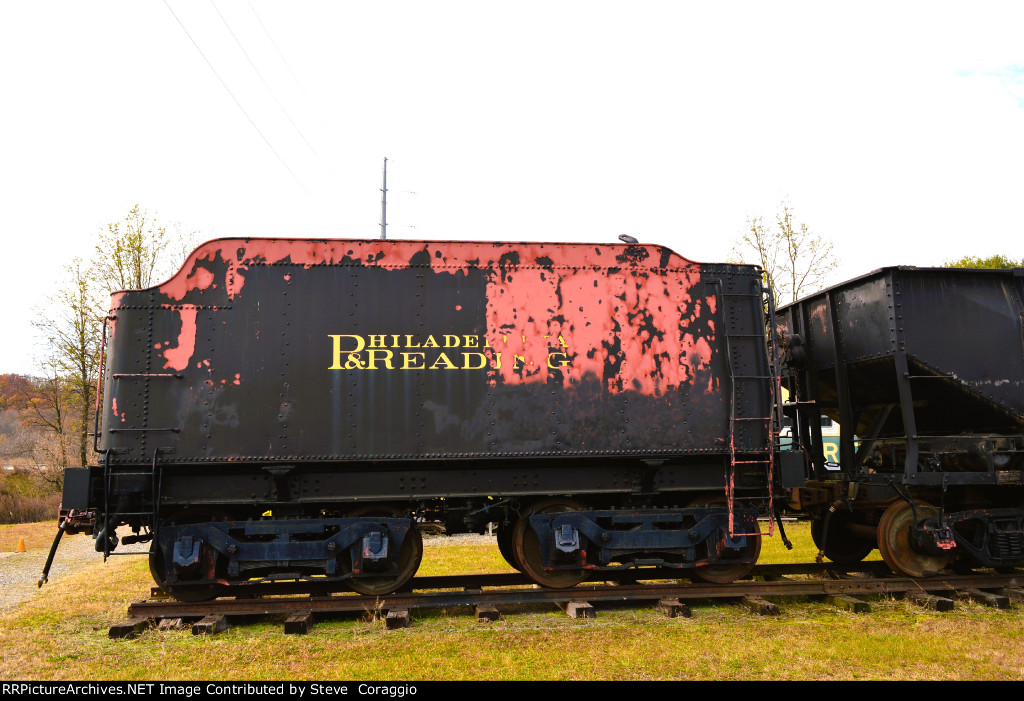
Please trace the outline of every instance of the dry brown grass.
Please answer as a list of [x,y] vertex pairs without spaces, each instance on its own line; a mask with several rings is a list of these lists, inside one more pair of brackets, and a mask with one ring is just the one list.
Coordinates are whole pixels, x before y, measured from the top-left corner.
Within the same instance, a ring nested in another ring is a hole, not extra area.
[[0,552],[9,552],[14,551],[20,538],[24,539],[26,548],[49,548],[57,531],[57,518],[50,522],[28,523],[0,525]]

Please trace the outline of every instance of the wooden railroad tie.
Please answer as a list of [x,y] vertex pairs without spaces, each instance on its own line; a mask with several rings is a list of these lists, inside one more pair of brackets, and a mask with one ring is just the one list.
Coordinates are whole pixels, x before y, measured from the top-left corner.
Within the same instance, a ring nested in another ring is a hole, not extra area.
[[500,614],[497,608],[493,606],[485,604],[475,606],[475,617],[477,621],[496,621],[500,619]]
[[388,611],[385,618],[385,627],[390,630],[393,629],[405,628],[409,626],[411,621],[410,613],[408,609],[394,609]]
[[112,639],[133,639],[137,637],[150,626],[150,622],[146,619],[132,619],[115,624],[108,630],[108,636]]
[[162,631],[173,630],[178,630],[184,628],[186,624],[182,618],[164,618],[159,621],[158,630]]
[[780,611],[779,607],[775,604],[759,597],[749,596],[745,596],[738,600],[738,604],[758,615],[779,615]]
[[865,613],[869,612],[871,608],[868,602],[846,595],[836,594],[826,596],[824,601],[837,608],[857,613]]
[[575,619],[591,619],[596,618],[596,612],[594,608],[589,602],[577,601],[571,601],[563,603],[558,603],[559,607],[562,608],[569,617]]
[[1006,587],[996,590],[996,593],[1003,595],[1016,602],[1020,603],[1024,603],[1024,590],[1016,588]]
[[662,599],[657,602],[657,608],[666,616],[670,618],[679,617],[689,618],[693,616],[692,611],[687,604],[681,602],[677,599]]
[[1009,597],[1005,595],[987,592],[975,589],[966,589],[957,591],[958,598],[983,604],[998,609],[1010,609]]
[[285,634],[307,634],[312,627],[315,621],[315,615],[311,612],[299,612],[291,615],[285,620],[284,629]]
[[941,612],[952,611],[955,607],[954,601],[944,597],[933,595],[918,591],[908,591],[905,596],[906,600],[934,611]]
[[200,635],[215,635],[227,629],[228,625],[227,617],[222,615],[209,615],[192,625],[192,634],[197,636]]

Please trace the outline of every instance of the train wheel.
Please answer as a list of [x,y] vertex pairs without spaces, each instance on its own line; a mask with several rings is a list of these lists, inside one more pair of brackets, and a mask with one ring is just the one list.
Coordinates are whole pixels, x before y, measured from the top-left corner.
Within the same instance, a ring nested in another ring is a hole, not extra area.
[[[211,600],[225,593],[227,588],[224,584],[191,585],[186,580],[171,584],[167,584],[165,557],[155,540],[150,547],[149,564],[151,575],[160,589],[176,599],[186,602],[198,602]],[[227,515],[218,511],[194,510],[184,510],[163,521],[167,525],[184,525],[227,520]],[[200,564],[206,575],[212,571],[215,575],[222,565],[220,554],[207,546],[201,549]]]
[[[811,521],[810,529],[813,542],[820,552],[824,541],[824,555],[833,562],[847,565],[859,563],[873,551],[877,544],[869,540],[853,537],[845,533],[845,526],[852,522],[853,515],[847,511],[835,511],[829,516]],[[824,527],[826,520],[828,524],[827,539],[823,538],[824,534]]]
[[544,569],[539,538],[533,529],[529,527],[529,516],[536,514],[546,514],[578,511],[584,508],[577,502],[562,497],[539,502],[530,507],[519,520],[515,522],[512,532],[512,551],[521,571],[537,583],[545,587],[559,589],[572,587],[585,580],[591,574],[586,570],[581,569],[548,571]]
[[[715,584],[724,584],[732,582],[745,576],[753,570],[760,553],[762,544],[761,534],[745,536],[746,540],[745,546],[737,553],[739,557],[750,560],[748,564],[744,562],[725,564],[717,564],[694,568],[690,572],[692,579]],[[690,506],[727,507],[726,502],[719,497],[703,497],[692,502]]]
[[500,553],[507,563],[515,569],[521,572],[522,568],[516,560],[514,553],[514,547],[513,542],[514,536],[515,522],[506,525],[502,524],[498,526],[496,537],[498,548]]
[[[913,547],[911,535],[914,519],[914,511],[908,502],[898,501],[889,506],[880,519],[878,530],[878,547],[884,561],[895,573],[914,578],[924,578],[933,576],[948,566],[955,557],[954,553],[935,555],[920,552]],[[917,505],[917,513],[920,518],[930,518],[938,515],[938,509],[920,501]]]
[[[399,555],[398,572],[394,575],[374,577],[352,577],[347,580],[347,585],[356,592],[367,595],[382,595],[396,591],[406,584],[415,574],[421,562],[423,552],[422,533],[413,525],[403,540]],[[349,513],[346,517],[373,517],[400,518],[403,514],[398,510],[385,507],[360,507]],[[351,562],[341,562],[343,571],[347,572],[351,571]]]

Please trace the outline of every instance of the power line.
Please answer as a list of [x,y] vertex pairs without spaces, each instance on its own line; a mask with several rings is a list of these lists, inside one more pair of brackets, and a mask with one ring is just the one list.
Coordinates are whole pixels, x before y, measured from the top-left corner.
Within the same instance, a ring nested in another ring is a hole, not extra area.
[[317,109],[315,105],[285,58],[256,11],[249,0],[247,0],[247,4],[263,30],[271,44],[288,71],[296,85],[303,94],[324,127],[328,127],[327,123]]
[[212,5],[245,57],[269,93],[297,133],[312,153],[332,178],[337,182],[336,178],[319,154],[312,146],[290,115],[262,74],[246,50],[213,0],[210,0]]
[[180,19],[169,5],[167,0],[163,0],[164,4],[174,17],[211,70],[256,131],[264,141],[267,146],[274,154],[304,192],[315,201],[314,197],[295,174],[259,128],[219,74]]

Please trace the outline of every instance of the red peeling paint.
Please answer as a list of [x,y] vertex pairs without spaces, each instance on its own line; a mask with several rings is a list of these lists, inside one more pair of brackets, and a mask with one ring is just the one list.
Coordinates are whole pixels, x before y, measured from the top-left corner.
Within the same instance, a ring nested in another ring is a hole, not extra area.
[[186,278],[186,292],[190,289],[195,289],[204,290],[210,287],[213,283],[215,279],[214,273],[205,268],[198,267],[194,269],[193,274]]
[[[653,245],[635,245],[631,246],[574,244],[416,241],[263,239],[220,239],[205,243],[192,253],[180,271],[170,280],[159,287],[159,291],[171,299],[180,301],[192,290],[207,292],[223,288],[231,300],[244,288],[246,271],[253,265],[288,263],[308,268],[314,265],[338,265],[346,262],[385,268],[407,268],[413,258],[437,272],[465,273],[472,267],[488,269],[565,268],[607,268],[611,267],[656,269],[665,261],[665,269],[696,268],[693,263],[666,249]],[[220,266],[210,265],[219,260]],[[226,263],[226,272],[220,271]]]
[[194,352],[196,336],[196,326],[197,308],[193,305],[183,305],[178,312],[181,320],[181,329],[175,347],[166,349],[163,354],[166,361],[163,368],[172,368],[180,371],[186,368]]
[[126,422],[126,412],[120,415],[117,408],[117,400],[115,396],[112,400],[112,412],[114,416],[119,418],[122,423]]
[[[587,374],[603,379],[607,362],[617,364],[619,369],[607,382],[608,392],[637,391],[654,396],[692,381],[696,371],[709,366],[710,346],[697,346],[697,338],[687,330],[701,314],[692,303],[691,289],[699,280],[699,267],[659,275],[625,266],[609,268],[554,268],[509,268],[509,274],[492,279],[487,286],[487,325],[491,333],[513,331],[493,338],[494,351],[501,352],[501,367],[492,370],[492,383],[546,382],[553,373],[559,372],[564,387],[580,382]],[[533,360],[532,366],[514,360],[516,356]]]
[[[538,243],[501,243],[356,240],[224,239],[208,242],[194,252],[178,274],[158,289],[171,301],[185,299],[211,308],[233,299],[244,289],[250,267],[277,264],[309,267],[316,265],[354,265],[394,269],[422,266],[440,274],[467,274],[472,269],[482,270],[486,283],[486,334],[491,343],[490,384],[546,383],[556,377],[565,388],[578,383],[588,376],[605,378],[608,392],[636,391],[655,396],[693,382],[698,372],[709,368],[713,349],[702,336],[713,330],[718,301],[715,295],[695,297],[693,292],[700,279],[700,266],[660,246]],[[194,351],[196,310],[192,305],[181,310],[182,328],[177,347],[164,350],[168,368],[183,369]]]

